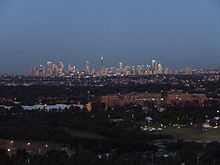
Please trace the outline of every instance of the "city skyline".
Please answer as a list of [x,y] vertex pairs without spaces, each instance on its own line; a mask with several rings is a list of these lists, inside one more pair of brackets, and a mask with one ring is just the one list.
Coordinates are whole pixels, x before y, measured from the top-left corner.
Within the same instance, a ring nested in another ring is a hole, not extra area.
[[131,65],[144,64],[153,59],[160,60],[160,62],[167,66],[178,69],[188,66],[198,68],[214,68],[219,67],[220,59],[220,11],[219,0],[205,1],[207,0],[197,0],[193,1],[189,0],[181,1],[169,0],[165,1],[161,0],[155,1],[146,0],[146,1],[141,0],[137,2],[132,0],[104,1],[97,0],[91,1],[87,0],[83,1],[64,1],[54,0],[42,1],[44,0],[35,1],[21,0],[16,2],[3,0],[0,3],[1,14],[0,19],[1,24],[0,31],[0,55],[2,63],[0,63],[0,73],[26,73],[27,69],[35,65],[39,65],[48,60],[55,61],[61,60],[65,63],[80,64],[83,68],[85,60],[91,60],[94,65],[98,65],[100,63],[92,60],[100,57],[100,53],[104,55],[108,65],[114,65],[119,61]]
[[69,64],[65,64],[65,63],[61,61],[58,63],[54,63],[51,61],[47,61],[47,63],[36,66],[33,67],[29,70],[28,75],[33,76],[119,76],[140,75],[164,74],[199,74],[216,73],[220,73],[220,67],[214,69],[192,68],[188,66],[186,66],[183,68],[179,69],[175,69],[167,67],[166,67],[161,63],[155,60],[152,60],[151,63],[143,65],[129,65],[119,61],[117,65],[109,66],[105,65],[105,59],[103,55],[101,55],[99,59],[96,60],[100,60],[100,64],[95,66],[92,64],[90,60],[86,60],[83,68],[81,68],[77,65]]
[[220,0],[75,0],[0,0],[0,151],[0,165],[101,165],[220,165]]
[[[13,67],[18,68],[12,70],[10,69],[12,65],[7,65],[7,67],[4,67],[0,69],[0,74],[26,74],[27,70],[32,67],[34,66],[38,66],[42,65],[46,61],[53,61],[58,62],[63,61],[61,62],[77,65],[79,69],[83,69],[85,65],[84,63],[88,60],[93,66],[96,69],[100,67],[100,63],[99,60],[97,60],[93,58],[92,60],[88,58],[89,59],[83,58],[86,60],[84,61],[82,60],[79,61],[81,62],[74,63],[74,60],[70,60],[73,61],[72,63],[62,58],[57,59],[53,58],[52,59],[54,60],[48,60],[46,59],[42,60],[38,60],[41,62],[33,63],[26,63],[25,61],[25,65],[20,64],[16,66],[16,64],[15,63]],[[217,57],[209,57],[212,58],[215,62],[216,63],[211,65],[207,65],[205,57],[204,60],[202,57],[202,60],[203,62],[199,64],[194,61],[190,59],[188,65],[185,61],[185,63],[179,63],[173,59],[171,59],[168,63],[164,63],[164,66],[167,68],[176,70],[180,70],[186,67],[189,67],[195,69],[207,69],[205,70],[212,69],[216,69],[220,67],[220,57],[216,56]],[[130,62],[126,62],[127,60],[122,58],[122,60],[118,60],[118,61],[114,59],[116,61],[112,62],[112,59],[108,59],[110,60],[108,61],[105,60],[105,65],[108,67],[116,65],[119,61],[126,65],[136,66],[139,65],[146,65],[151,64],[151,59],[149,60],[137,60],[137,58],[135,58],[134,63]],[[162,57],[162,60],[158,60],[162,63],[165,61]],[[98,56],[94,58],[100,58]],[[140,61],[141,62],[136,62],[136,61]],[[209,59],[206,60],[209,61]],[[157,58],[152,58],[155,59]]]

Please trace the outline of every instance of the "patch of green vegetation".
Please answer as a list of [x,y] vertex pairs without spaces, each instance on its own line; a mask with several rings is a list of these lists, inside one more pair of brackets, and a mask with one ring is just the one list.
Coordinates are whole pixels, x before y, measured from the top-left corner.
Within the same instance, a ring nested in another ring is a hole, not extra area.
[[105,137],[94,133],[81,131],[77,130],[75,130],[67,129],[67,131],[72,135],[70,136],[81,138],[86,138],[91,139],[102,140],[107,139]]
[[[169,128],[165,128],[162,133],[165,134],[170,135],[174,137],[174,139],[190,140],[197,141],[219,141],[220,139],[220,129],[210,129],[206,130],[191,128],[181,128],[167,127]],[[157,131],[156,135],[158,133]]]

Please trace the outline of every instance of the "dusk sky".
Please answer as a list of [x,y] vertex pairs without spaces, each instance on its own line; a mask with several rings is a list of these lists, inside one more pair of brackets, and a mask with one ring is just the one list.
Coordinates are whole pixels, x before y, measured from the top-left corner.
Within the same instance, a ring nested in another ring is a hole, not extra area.
[[0,0],[0,73],[27,73],[30,67],[45,64],[49,59],[55,63],[63,61],[67,64],[71,64],[83,68],[86,59],[91,60],[92,66],[98,66],[100,62],[99,58],[102,53],[105,58],[105,66],[117,65],[120,60],[125,64],[135,65],[138,64],[149,64],[153,58],[160,62],[166,67],[179,69],[186,66],[208,68],[220,67],[220,0]]

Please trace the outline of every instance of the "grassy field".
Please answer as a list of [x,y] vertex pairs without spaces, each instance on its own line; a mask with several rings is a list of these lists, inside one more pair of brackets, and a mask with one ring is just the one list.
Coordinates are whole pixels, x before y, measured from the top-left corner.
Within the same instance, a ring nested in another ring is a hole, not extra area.
[[[174,138],[175,139],[189,140],[206,142],[207,141],[220,141],[220,129],[210,129],[206,130],[189,128],[180,128],[180,129],[173,127],[167,127],[163,131],[157,132],[153,132],[156,134],[161,134],[172,135]],[[81,131],[77,130],[69,130],[68,128],[68,130],[74,138],[75,137],[83,138],[96,139],[101,139],[99,140],[105,139],[105,137],[94,133]]]
[[68,128],[68,130],[73,137],[85,138],[94,139],[99,139],[100,140],[105,139],[105,137],[94,133],[80,131],[78,130],[69,130]]
[[172,127],[167,127],[169,128],[165,128],[163,131],[159,132],[156,132],[156,134],[160,134],[159,133],[172,135],[175,139],[189,140],[198,141],[220,141],[220,129],[212,129],[204,130],[200,129],[186,128],[180,128],[180,129]]

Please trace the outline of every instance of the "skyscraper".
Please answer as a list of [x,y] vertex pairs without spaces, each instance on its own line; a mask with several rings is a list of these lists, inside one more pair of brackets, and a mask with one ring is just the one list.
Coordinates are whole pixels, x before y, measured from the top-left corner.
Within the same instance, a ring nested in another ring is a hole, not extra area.
[[90,73],[90,61],[88,59],[85,64],[85,68],[86,66],[85,71],[86,75],[89,75]]
[[152,72],[152,73],[156,73],[157,69],[157,67],[158,63],[154,60],[152,60],[152,66],[151,64]]
[[47,72],[48,76],[51,76],[53,72],[53,63],[50,61],[48,61],[47,64],[47,70],[48,74]]
[[57,76],[58,74],[58,68],[56,64],[53,64],[52,67],[52,74],[50,75]]
[[32,67],[34,68],[31,68],[29,72],[29,76],[39,76],[39,72],[37,67]]
[[60,60],[58,71],[59,76],[64,76],[65,75],[64,70],[65,66],[63,62],[61,61]]
[[187,74],[192,74],[192,69],[193,68],[187,67],[184,69],[184,73]]
[[158,64],[158,73],[161,74],[163,73],[163,69],[162,64]]
[[46,76],[46,71],[45,66],[41,65],[40,64],[39,72],[39,76],[43,76],[41,77]]
[[123,74],[123,66],[122,62],[119,62],[119,73],[122,74]]
[[60,60],[59,67],[60,69],[64,70],[65,66],[63,62],[61,61]]

